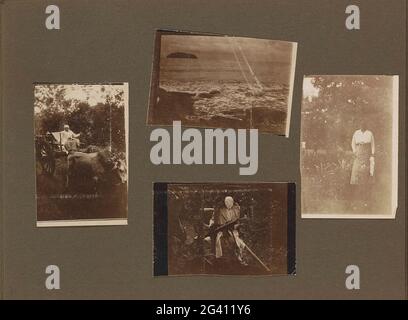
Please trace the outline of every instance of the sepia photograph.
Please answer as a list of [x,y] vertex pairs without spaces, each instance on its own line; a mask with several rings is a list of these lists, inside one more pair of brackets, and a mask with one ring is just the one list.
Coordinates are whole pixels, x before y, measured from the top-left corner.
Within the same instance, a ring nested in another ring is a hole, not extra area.
[[398,76],[354,75],[318,75],[305,77],[303,84],[303,97],[301,115],[301,187],[302,218],[395,218],[397,206],[398,152]]
[[187,32],[157,31],[154,56],[148,117],[148,125],[172,125],[173,121],[181,121],[182,125],[192,127],[257,129],[261,132],[266,132],[288,137],[289,131],[297,45],[293,42],[222,35],[193,33]]
[[128,83],[108,83],[106,84],[34,84],[34,125],[37,215],[37,227],[108,225],[127,225],[128,188],[127,184],[128,172]]
[[295,232],[296,200],[294,183],[154,183],[154,276],[201,275],[280,275],[295,274]]

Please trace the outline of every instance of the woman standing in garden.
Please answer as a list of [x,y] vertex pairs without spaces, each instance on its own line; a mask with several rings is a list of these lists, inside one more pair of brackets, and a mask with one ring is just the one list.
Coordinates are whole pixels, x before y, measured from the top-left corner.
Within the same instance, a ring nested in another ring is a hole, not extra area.
[[364,202],[364,206],[368,207],[368,200],[371,193],[370,188],[374,174],[374,163],[375,145],[373,133],[367,129],[367,125],[365,120],[360,120],[360,128],[354,132],[352,139],[351,145],[354,156],[351,175],[350,184],[357,186],[352,190],[356,193],[353,195],[360,199]]

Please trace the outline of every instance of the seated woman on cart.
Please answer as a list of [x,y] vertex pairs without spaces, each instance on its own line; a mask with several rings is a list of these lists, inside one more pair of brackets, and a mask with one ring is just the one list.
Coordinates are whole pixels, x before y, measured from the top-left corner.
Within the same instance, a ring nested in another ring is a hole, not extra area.
[[70,150],[75,150],[79,147],[80,143],[79,139],[78,138],[80,135],[80,133],[76,134],[71,130],[68,124],[64,124],[64,130],[60,132],[61,141],[60,142],[62,146],[63,151],[64,151],[68,154]]

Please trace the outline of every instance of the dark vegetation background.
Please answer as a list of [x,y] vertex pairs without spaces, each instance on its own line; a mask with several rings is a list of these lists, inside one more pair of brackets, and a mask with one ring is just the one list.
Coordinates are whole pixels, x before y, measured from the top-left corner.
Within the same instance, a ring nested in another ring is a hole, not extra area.
[[[208,224],[212,212],[203,210],[206,208],[213,208],[217,210],[223,206],[225,197],[231,195],[240,206],[242,218],[245,214],[248,219],[242,223],[240,230],[240,237],[271,270],[270,274],[287,274],[287,249],[288,185],[284,183],[234,184],[225,184],[219,183],[207,184],[169,184],[167,192],[168,214],[168,273],[172,275],[193,274],[208,274],[214,272],[204,266],[204,254],[210,253],[196,240],[207,233],[202,228],[203,223]],[[249,266],[243,272],[250,274],[268,274],[249,253],[244,254]],[[227,267],[217,272],[226,274],[233,273]],[[155,218],[159,220],[162,213],[157,211]],[[155,246],[161,245],[156,243]]]
[[[34,123],[36,139],[48,132],[54,132],[63,131],[63,124],[68,124],[74,133],[80,133],[81,151],[88,152],[94,152],[111,146],[112,156],[120,158],[126,162],[126,147],[124,86],[120,84],[116,85],[85,85],[39,84],[34,86]],[[67,158],[65,154],[55,153],[56,166],[54,175],[47,175],[43,170],[38,160],[36,164],[37,220],[58,220],[112,218],[122,218],[127,216],[127,185],[113,187],[108,194],[74,194],[67,191],[65,187],[67,168]]]
[[371,195],[371,203],[367,213],[387,214],[390,210],[391,188],[392,135],[393,95],[392,76],[328,76],[310,76],[312,84],[318,91],[317,95],[303,96],[302,113],[301,142],[304,144],[301,153],[302,187],[302,212],[307,213],[351,213],[353,202],[359,200],[359,194],[351,194],[350,181],[353,156],[351,145],[353,133],[360,128],[359,123],[360,119],[365,119],[367,127],[374,135],[376,151],[375,156],[375,177]]
[[[126,146],[124,120],[124,93],[122,85],[112,86],[114,85],[72,85],[77,87],[80,86],[83,93],[79,98],[65,96],[70,85],[60,85],[50,84],[48,85],[36,85],[34,97],[35,127],[35,134],[44,134],[47,132],[52,132],[63,131],[63,124],[69,124],[71,130],[77,133],[81,133],[80,139],[83,146],[93,145],[104,147],[110,146],[118,152],[126,152]],[[91,105],[89,101],[98,101],[97,105]],[[97,99],[91,95],[98,95]],[[112,87],[117,87],[117,89],[112,89]]]

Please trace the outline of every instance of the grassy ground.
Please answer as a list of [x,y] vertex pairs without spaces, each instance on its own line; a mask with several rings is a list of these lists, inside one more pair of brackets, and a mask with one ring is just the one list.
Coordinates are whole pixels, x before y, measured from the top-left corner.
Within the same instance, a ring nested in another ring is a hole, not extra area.
[[66,157],[61,157],[56,160],[56,168],[53,177],[43,172],[39,163],[36,166],[37,221],[58,220],[95,219],[118,218],[127,218],[127,185],[114,186],[109,194],[77,194],[65,192],[65,183],[67,166]]

